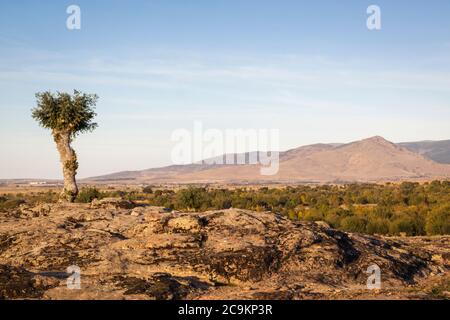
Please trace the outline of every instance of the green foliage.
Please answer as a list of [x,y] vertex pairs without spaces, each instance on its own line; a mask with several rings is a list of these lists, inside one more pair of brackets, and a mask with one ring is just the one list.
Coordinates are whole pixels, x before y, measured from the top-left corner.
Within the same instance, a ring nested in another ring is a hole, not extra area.
[[440,206],[432,210],[427,217],[426,224],[425,229],[426,227],[427,234],[431,235],[435,235],[450,234],[450,204],[445,204],[447,205]]
[[145,194],[151,194],[153,193],[153,189],[149,186],[147,186],[143,188],[142,192]]
[[389,233],[393,235],[399,235],[403,233],[407,235],[416,235],[415,225],[412,219],[406,218],[400,218],[391,222],[389,226]]
[[356,216],[349,216],[344,218],[343,218],[340,223],[341,229],[345,231],[359,233],[365,233],[367,224],[367,220],[364,218]]
[[0,197],[0,211],[5,211],[14,209],[18,208],[21,204],[34,205],[41,203],[53,203],[57,201],[59,197],[58,193],[51,191],[46,192],[32,192],[24,194],[20,193],[14,194],[5,194]]
[[291,219],[314,221],[325,221],[335,228],[353,232],[389,235],[401,235],[450,234],[448,227],[448,209],[436,209],[446,203],[450,203],[450,183],[444,181],[421,184],[415,183],[390,184],[386,185],[366,184],[351,184],[343,186],[303,186],[280,188],[271,188],[247,189],[243,188],[231,189],[212,189],[190,187],[176,192],[169,190],[157,190],[146,198],[152,204],[179,210],[193,210],[226,209],[230,207],[261,211],[267,210],[283,214]]
[[76,202],[81,203],[89,203],[93,201],[95,199],[100,199],[104,197],[104,193],[103,195],[97,188],[90,187],[88,188],[83,188],[78,194],[77,199],[76,197]]
[[13,199],[8,199],[4,201],[0,202],[0,211],[4,211],[14,209],[18,207],[22,204],[26,203],[27,202],[23,199],[19,198],[15,198]]
[[312,221],[319,221],[324,220],[324,216],[321,211],[315,208],[311,208],[313,209],[309,209],[302,213],[300,213],[299,217],[301,220]]
[[426,213],[421,213],[414,207],[406,207],[408,208],[403,208],[394,214],[391,220],[390,225],[390,234],[394,235],[405,234],[411,236],[425,235],[425,217]]
[[67,132],[74,136],[78,133],[94,130],[98,125],[92,121],[96,115],[94,109],[99,96],[91,94],[85,94],[78,91],[74,90],[73,96],[67,93],[58,92],[54,94],[49,91],[36,93],[37,105],[32,111],[32,117],[39,122],[42,127],[61,132]]
[[366,233],[371,234],[388,234],[389,232],[389,220],[382,218],[375,218],[369,220],[366,227]]
[[[77,199],[78,202],[91,202],[94,198],[117,197],[134,201],[144,201],[148,204],[178,210],[193,210],[198,211],[227,209],[231,207],[259,211],[267,210],[284,215],[292,220],[324,221],[334,228],[346,231],[371,234],[394,235],[406,234],[407,236],[450,234],[450,183],[446,181],[421,184],[412,183],[380,185],[372,184],[351,184],[343,186],[301,186],[281,188],[239,188],[227,189],[190,187],[177,190],[165,189],[155,189],[150,193],[150,189],[134,190],[108,190],[100,191],[94,188],[82,189]],[[0,197],[0,207],[14,208],[24,201],[28,204],[46,200],[52,202],[57,200],[58,194],[51,193],[4,195]]]
[[183,189],[178,192],[176,196],[176,202],[177,206],[185,208],[189,210],[207,209],[209,205],[208,200],[207,194],[205,189],[201,188],[188,187],[187,189]]
[[225,209],[231,207],[260,211],[268,210],[283,214],[291,219],[296,219],[312,221],[325,221],[335,228],[353,232],[390,235],[401,235],[450,234],[449,226],[448,207],[443,204],[450,203],[450,183],[446,181],[421,184],[409,183],[380,185],[372,184],[351,184],[343,186],[303,186],[280,188],[271,188],[247,189],[243,188],[231,189],[212,189],[190,187],[176,192],[169,190],[157,190],[146,198],[152,204],[159,205],[179,210],[194,210]]

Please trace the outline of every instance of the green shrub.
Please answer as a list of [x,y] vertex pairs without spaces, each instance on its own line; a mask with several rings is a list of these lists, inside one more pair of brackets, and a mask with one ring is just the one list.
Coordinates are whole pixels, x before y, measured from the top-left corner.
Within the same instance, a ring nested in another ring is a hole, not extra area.
[[330,213],[332,214],[327,214],[325,218],[325,222],[326,222],[333,228],[340,228],[340,223],[342,219],[342,217],[335,213]]
[[127,199],[125,200],[133,201],[144,200],[146,199],[145,196],[136,191],[131,191],[127,193],[121,198]]
[[14,198],[16,199],[7,199],[7,200],[0,203],[0,210],[9,210],[14,209],[18,207],[22,204],[24,204],[27,202],[23,199],[19,198]]
[[292,220],[297,220],[298,218],[297,213],[295,211],[291,210],[288,213],[288,218]]
[[389,228],[389,233],[393,235],[398,235],[401,233],[405,233],[405,234],[410,236],[415,235],[417,235],[417,230],[416,225],[413,219],[407,218],[398,218],[396,219],[390,223]]
[[390,208],[386,206],[377,206],[374,210],[374,214],[375,216],[380,218],[391,219],[393,214],[392,213],[393,210]]
[[426,233],[429,235],[443,235],[450,234],[450,205],[445,206],[433,209],[428,215],[426,221]]
[[[175,191],[166,189],[153,190],[153,194],[147,196],[142,192],[137,193],[127,192],[120,196],[138,199],[142,196],[150,205],[161,206],[181,210],[194,210],[199,211],[211,209],[226,209],[231,207],[259,211],[269,210],[278,213],[295,220],[325,221],[335,228],[355,232],[366,232],[372,234],[393,234],[397,235],[404,232],[409,235],[440,234],[450,234],[448,227],[448,209],[437,209],[446,204],[450,203],[450,185],[448,181],[425,184],[410,183],[381,185],[371,184],[351,184],[343,186],[299,186],[283,188],[261,188],[211,189],[192,187]],[[445,210],[436,214],[436,210]]]
[[102,194],[98,189],[90,187],[91,188],[83,188],[79,193],[76,199],[76,202],[81,203],[89,203],[93,201],[95,199],[99,199],[103,198]]
[[212,206],[216,209],[228,209],[232,207],[232,201],[231,199],[227,199],[223,197],[217,197],[212,200]]
[[54,191],[49,191],[47,192],[41,192],[35,195],[33,195],[27,198],[27,202],[28,201],[35,204],[36,203],[54,203],[58,201],[59,199],[59,193],[53,192]]
[[389,232],[389,221],[385,219],[372,219],[368,221],[366,228],[366,232],[369,234],[388,234]]
[[146,194],[152,194],[153,192],[152,188],[149,186],[147,186],[143,188],[142,192]]
[[181,209],[194,210],[206,209],[209,207],[207,194],[205,189],[201,188],[189,187],[186,189],[179,190],[176,196],[176,202],[177,206]]
[[356,216],[348,216],[350,217],[346,217],[341,220],[341,228],[344,230],[349,232],[364,233],[366,230],[367,221],[364,218]]
[[303,220],[312,221],[320,221],[324,220],[324,215],[318,210],[314,208],[312,208],[310,209],[305,211],[299,214],[299,218]]
[[124,191],[119,190],[115,191],[114,190],[111,194],[110,192],[110,196],[113,197],[123,198],[125,197],[127,193]]

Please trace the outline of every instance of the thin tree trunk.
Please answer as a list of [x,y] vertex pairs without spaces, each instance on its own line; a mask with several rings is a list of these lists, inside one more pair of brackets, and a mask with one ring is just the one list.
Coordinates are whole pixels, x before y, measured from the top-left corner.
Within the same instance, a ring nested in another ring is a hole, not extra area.
[[63,170],[64,184],[64,188],[60,195],[60,199],[63,201],[73,202],[78,194],[78,189],[75,178],[78,167],[77,157],[75,152],[70,145],[72,138],[69,132],[54,131],[53,134],[54,139],[57,146],[57,149],[60,155],[60,161],[62,165]]

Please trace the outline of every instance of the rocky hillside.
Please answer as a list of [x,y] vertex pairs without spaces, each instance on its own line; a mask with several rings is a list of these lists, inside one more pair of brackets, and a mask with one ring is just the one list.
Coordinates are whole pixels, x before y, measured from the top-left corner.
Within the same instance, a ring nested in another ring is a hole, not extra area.
[[[393,298],[441,298],[448,294],[450,246],[450,237],[392,239],[339,232],[322,223],[294,222],[270,212],[255,212],[233,209],[200,213],[166,212],[162,207],[138,207],[126,201],[106,199],[89,204],[59,204],[24,207],[0,214],[0,298],[9,299],[24,298],[45,299],[256,299]],[[382,290],[366,289],[367,268],[375,263],[381,268]],[[66,285],[67,267],[76,264],[81,270],[81,289],[68,289]]]
[[427,141],[413,142],[399,143],[398,145],[405,148],[409,150],[420,154],[439,163],[450,164],[450,140],[443,140],[441,141]]
[[279,170],[277,174],[267,176],[261,175],[260,165],[230,165],[200,164],[194,164],[182,166],[174,166],[140,171],[124,172],[89,179],[85,182],[160,183],[264,183],[270,182],[293,183],[313,182],[320,183],[352,182],[416,181],[436,179],[445,179],[450,177],[450,165],[436,162],[420,154],[376,136],[371,138],[346,144],[319,144],[301,147],[280,153]]

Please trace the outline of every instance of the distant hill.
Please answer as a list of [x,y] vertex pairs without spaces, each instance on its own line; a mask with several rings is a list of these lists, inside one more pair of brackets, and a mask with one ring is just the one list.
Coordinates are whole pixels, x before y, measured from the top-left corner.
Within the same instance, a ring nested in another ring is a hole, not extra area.
[[381,137],[377,136],[370,138],[346,144],[318,144],[305,146],[280,153],[280,165],[278,173],[272,176],[266,176],[260,175],[260,165],[229,165],[207,164],[202,163],[187,165],[181,165],[137,171],[127,171],[88,179],[84,181],[109,183],[116,182],[139,183],[266,183],[270,182],[291,183],[311,182],[316,183],[341,182],[371,182],[413,180],[424,180],[436,178],[450,178],[450,165],[436,162],[426,157],[424,152],[411,151],[412,147],[390,142]]
[[409,150],[423,155],[428,158],[440,163],[446,164],[450,164],[450,140],[443,140],[441,141],[427,141],[413,142],[399,143],[398,145],[408,149]]

